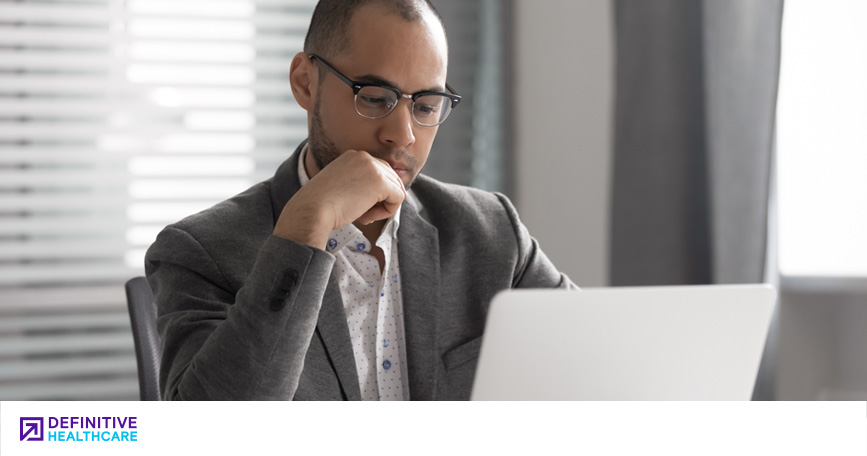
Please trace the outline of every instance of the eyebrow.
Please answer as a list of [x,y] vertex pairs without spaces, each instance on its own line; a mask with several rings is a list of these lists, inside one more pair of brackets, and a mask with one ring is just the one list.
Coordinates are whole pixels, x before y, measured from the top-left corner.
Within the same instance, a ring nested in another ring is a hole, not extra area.
[[[372,75],[368,74],[357,77],[356,81],[377,84],[397,88],[396,84],[386,79],[376,75]],[[431,88],[422,90],[414,93],[423,92],[439,92],[443,93],[447,90],[444,87],[439,86]]]

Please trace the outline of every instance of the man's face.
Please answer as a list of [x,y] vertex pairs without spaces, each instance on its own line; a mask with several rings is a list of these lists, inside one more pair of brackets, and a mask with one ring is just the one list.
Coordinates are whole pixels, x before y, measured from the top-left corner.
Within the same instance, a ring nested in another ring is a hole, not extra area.
[[[425,14],[420,21],[409,22],[373,3],[359,9],[351,19],[348,32],[350,47],[348,51],[335,56],[323,56],[339,71],[354,81],[377,83],[394,87],[407,94],[425,90],[445,91],[447,64],[447,47],[444,32],[438,20],[431,14]],[[310,124],[309,148],[318,167],[322,168],[348,149],[363,150],[378,158],[388,161],[408,187],[421,170],[427,159],[438,128],[419,125],[412,120],[410,99],[402,99],[390,114],[380,119],[368,119],[359,115],[355,109],[352,89],[320,65],[317,70],[325,75],[315,95],[314,107],[309,116]]]

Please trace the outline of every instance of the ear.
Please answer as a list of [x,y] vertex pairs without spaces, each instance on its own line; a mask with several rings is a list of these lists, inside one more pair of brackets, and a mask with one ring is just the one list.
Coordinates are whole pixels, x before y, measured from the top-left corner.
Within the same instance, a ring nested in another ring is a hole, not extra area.
[[290,68],[290,84],[293,95],[297,103],[304,109],[309,112],[312,110],[315,93],[318,89],[318,69],[314,63],[304,52],[299,52],[293,59]]

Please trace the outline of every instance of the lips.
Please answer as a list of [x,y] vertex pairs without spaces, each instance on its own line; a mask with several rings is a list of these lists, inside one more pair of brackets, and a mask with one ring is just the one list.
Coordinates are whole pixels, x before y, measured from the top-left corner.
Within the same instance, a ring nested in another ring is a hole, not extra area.
[[402,172],[400,171],[406,172],[408,171],[408,167],[405,163],[399,162],[394,162],[390,160],[387,160],[388,164],[397,172]]
[[394,168],[395,173],[403,180],[405,181],[408,176],[410,175],[408,171],[404,169]]

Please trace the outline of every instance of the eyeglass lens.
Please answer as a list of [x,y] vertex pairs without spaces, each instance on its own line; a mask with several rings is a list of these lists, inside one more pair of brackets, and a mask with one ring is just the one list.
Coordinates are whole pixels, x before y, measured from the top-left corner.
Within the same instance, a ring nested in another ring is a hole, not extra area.
[[[398,100],[397,94],[392,91],[382,87],[372,86],[365,86],[359,90],[355,98],[355,104],[358,114],[368,118],[375,119],[383,117],[389,114],[397,104]],[[441,95],[424,95],[417,98],[412,105],[412,114],[415,121],[424,126],[435,126],[443,122],[451,111],[452,103],[449,98]]]

